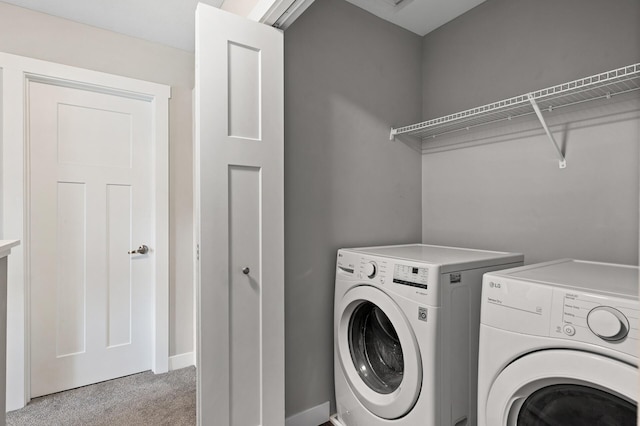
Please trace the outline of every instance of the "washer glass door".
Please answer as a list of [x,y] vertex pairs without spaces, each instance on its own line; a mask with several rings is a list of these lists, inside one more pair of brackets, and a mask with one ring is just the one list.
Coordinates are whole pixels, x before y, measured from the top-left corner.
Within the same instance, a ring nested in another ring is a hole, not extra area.
[[340,314],[336,324],[336,339],[338,359],[344,375],[352,392],[365,408],[376,416],[386,419],[395,419],[405,416],[414,406],[419,396],[422,383],[422,368],[420,350],[414,333],[403,309],[418,310],[417,304],[409,303],[403,308],[384,292],[372,286],[360,285],[349,290],[342,298],[336,308]]
[[378,306],[370,302],[363,302],[353,312],[349,326],[349,344],[351,356],[357,372],[365,383],[373,390],[382,394],[388,394],[396,390],[402,381],[404,370],[404,362],[402,348],[396,331],[388,317]]

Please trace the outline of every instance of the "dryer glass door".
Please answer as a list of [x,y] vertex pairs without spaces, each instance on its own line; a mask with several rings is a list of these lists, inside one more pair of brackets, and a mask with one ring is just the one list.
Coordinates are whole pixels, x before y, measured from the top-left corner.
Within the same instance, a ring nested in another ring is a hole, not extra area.
[[636,406],[625,400],[608,392],[591,387],[572,384],[559,384],[542,388],[531,394],[525,401],[519,411],[517,422],[518,426],[560,425],[565,426],[602,425],[619,426],[636,426]]
[[538,350],[518,358],[501,371],[493,382],[488,394],[484,411],[486,417],[480,419],[479,424],[483,426],[636,426],[638,383],[638,370],[635,366],[598,354],[583,351],[566,349]]
[[387,315],[377,306],[370,302],[364,302],[357,307],[352,315],[349,327],[349,344],[352,359],[358,373],[364,382],[373,390],[382,394],[388,394],[396,390],[402,381],[404,369],[404,362],[402,348],[397,333]]

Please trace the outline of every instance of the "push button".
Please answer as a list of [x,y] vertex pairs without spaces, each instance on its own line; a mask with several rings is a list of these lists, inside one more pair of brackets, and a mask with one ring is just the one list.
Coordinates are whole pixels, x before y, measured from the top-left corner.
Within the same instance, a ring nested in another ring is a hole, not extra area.
[[427,309],[423,307],[419,307],[418,315],[418,319],[421,321],[427,321],[427,313],[428,313]]
[[575,335],[576,330],[575,329],[572,325],[568,325],[568,324],[563,327],[563,330],[566,335],[571,336]]

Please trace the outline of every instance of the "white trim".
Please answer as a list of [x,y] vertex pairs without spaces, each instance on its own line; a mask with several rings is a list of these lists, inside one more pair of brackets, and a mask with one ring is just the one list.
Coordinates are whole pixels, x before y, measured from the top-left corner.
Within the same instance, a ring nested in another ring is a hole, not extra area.
[[176,355],[170,356],[168,360],[169,364],[169,371],[171,371],[195,365],[195,352],[187,352],[189,353],[184,353]]
[[[193,169],[192,181],[193,189],[193,225],[192,229],[193,235],[193,261],[192,265],[193,271],[193,340],[194,366],[198,366],[196,353],[198,353],[198,317],[197,313],[198,309],[199,293],[199,225],[200,221],[199,216],[199,197],[196,195],[199,190],[199,165],[198,161],[199,157],[198,146],[196,143],[196,138],[195,115],[192,124],[192,137],[193,155],[192,159]],[[196,108],[195,86],[192,90],[192,111],[195,112]]]
[[286,418],[285,422],[285,426],[311,426],[320,425],[328,421],[329,421],[330,411],[330,402],[326,400],[326,402]]
[[14,247],[18,246],[21,242],[18,240],[0,240],[0,258],[7,257],[11,253],[11,249]]
[[156,374],[168,371],[169,325],[169,261],[168,238],[169,231],[168,212],[168,100],[171,94],[169,86],[34,59],[0,52],[2,107],[2,228],[6,238],[19,239],[24,243],[16,249],[9,267],[7,358],[8,367],[7,386],[7,411],[22,408],[30,400],[29,355],[29,277],[28,180],[28,158],[25,144],[27,127],[25,123],[27,82],[31,80],[44,80],[68,87],[91,88],[96,91],[116,93],[149,101],[154,109],[154,157],[155,175],[154,202],[156,213],[153,222],[155,229],[153,245],[155,253],[155,300],[152,369]]
[[249,19],[285,30],[291,24],[312,4],[314,0],[259,0],[247,17]]
[[155,175],[154,183],[155,213],[153,220],[155,231],[155,281],[154,330],[155,328],[152,363],[152,371],[156,374],[167,372],[169,367],[168,361],[169,355],[169,252],[169,124],[169,110],[170,86],[157,84],[157,88],[152,103],[155,109],[153,116],[155,127],[154,141],[155,149],[153,153],[154,157]]

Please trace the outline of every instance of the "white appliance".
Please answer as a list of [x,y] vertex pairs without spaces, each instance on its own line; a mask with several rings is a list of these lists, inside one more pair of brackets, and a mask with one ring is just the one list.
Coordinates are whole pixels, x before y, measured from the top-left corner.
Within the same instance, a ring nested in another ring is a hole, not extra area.
[[581,425],[636,426],[638,386],[638,323],[640,316],[640,306],[638,302],[638,267],[570,260],[560,260],[486,274],[483,279],[480,339],[478,395],[478,426]]
[[406,425],[415,426],[475,426],[475,415],[479,313],[482,273],[522,265],[524,255],[518,254],[414,244],[339,250],[337,256],[334,322],[334,342],[337,415],[332,422],[349,426]]

